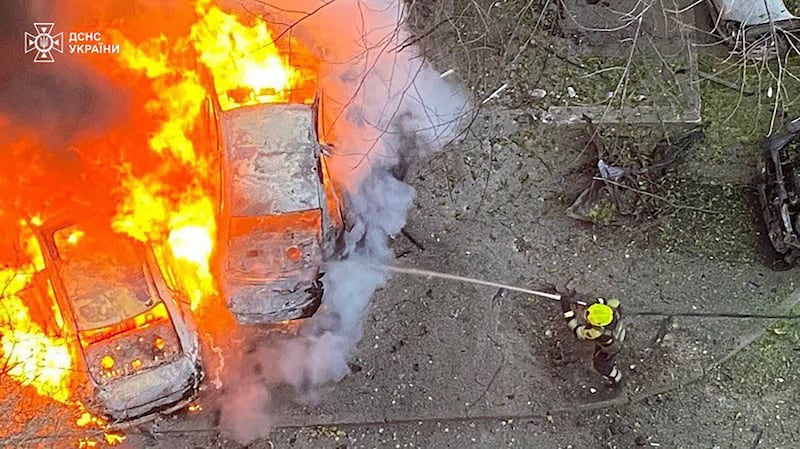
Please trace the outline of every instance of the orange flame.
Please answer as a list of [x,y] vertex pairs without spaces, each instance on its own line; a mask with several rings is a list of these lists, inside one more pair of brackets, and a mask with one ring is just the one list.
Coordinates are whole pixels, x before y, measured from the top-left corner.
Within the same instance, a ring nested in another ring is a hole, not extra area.
[[177,276],[182,277],[183,289],[189,295],[191,310],[196,311],[200,306],[204,298],[216,293],[213,277],[210,269],[209,262],[214,246],[216,228],[213,206],[208,197],[201,197],[195,201],[183,203],[181,209],[170,220],[170,232],[167,242],[175,258],[178,272]]
[[[20,189],[11,193],[16,202],[0,204],[0,221],[22,233],[21,247],[26,261],[0,270],[0,350],[0,356],[9,376],[21,384],[33,387],[38,394],[78,408],[78,426],[105,429],[106,421],[90,414],[76,398],[79,373],[73,373],[74,342],[50,333],[50,324],[63,328],[65,318],[58,309],[51,285],[48,293],[53,300],[52,315],[26,302],[27,289],[34,288],[34,274],[44,268],[44,259],[36,239],[24,231],[29,225],[38,226],[44,221],[38,215],[18,224],[19,211],[34,204],[37,211],[68,200],[91,205],[95,212],[110,220],[113,230],[151,245],[162,268],[186,295],[193,311],[200,311],[217,293],[210,262],[216,243],[217,143],[211,107],[225,109],[270,102],[313,102],[320,59],[290,36],[277,34],[260,18],[243,19],[212,5],[210,0],[197,0],[192,16],[188,5],[182,28],[169,29],[170,37],[153,34],[139,22],[152,20],[141,16],[114,23],[121,28],[102,31],[109,41],[122,47],[118,55],[87,58],[89,62],[132,95],[126,123],[110,128],[101,138],[84,136],[70,143],[83,158],[64,179],[71,180],[67,187],[54,189],[45,180],[56,179],[52,171],[66,167],[65,162],[43,157],[39,164],[23,164],[31,171],[16,184],[12,176],[3,176],[0,186]],[[47,153],[33,130],[29,133],[10,119],[0,116],[0,129],[16,131],[10,141],[12,158]],[[119,444],[125,437],[108,433],[104,442],[91,439],[80,440],[85,447]],[[79,231],[67,237],[67,243],[77,243],[84,236]],[[220,326],[225,317],[207,325]]]
[[2,346],[2,362],[7,368],[7,374],[23,385],[30,385],[41,395],[46,396],[63,403],[67,402],[70,394],[69,389],[70,371],[72,367],[72,360],[69,347],[63,338],[47,335],[32,317],[28,308],[21,297],[21,292],[29,286],[35,272],[41,270],[44,264],[38,243],[32,235],[24,240],[24,251],[31,261],[28,265],[0,270],[0,283],[3,287],[1,298],[3,306],[0,310],[0,342]]
[[[215,295],[216,291],[209,261],[214,250],[216,226],[212,196],[213,188],[196,180],[213,179],[210,168],[217,157],[212,141],[203,152],[193,143],[200,139],[208,140],[208,131],[200,129],[203,107],[208,104],[209,94],[203,87],[194,66],[188,64],[187,48],[196,51],[196,57],[209,69],[222,109],[267,102],[313,101],[315,93],[315,59],[298,43],[287,39],[294,60],[304,63],[295,67],[291,65],[288,57],[279,51],[265,22],[257,18],[251,26],[241,23],[237,17],[210,5],[208,0],[200,0],[195,8],[198,18],[185,39],[180,39],[170,48],[164,35],[136,44],[122,37],[121,64],[151,80],[151,87],[156,96],[145,104],[146,111],[161,120],[161,124],[148,142],[150,149],[165,160],[157,173],[135,176],[130,165],[123,166],[122,189],[125,193],[113,221],[115,231],[127,234],[142,241],[165,242],[172,254],[172,261],[163,256],[158,258],[161,265],[172,263],[171,267],[190,300],[192,310],[198,310],[205,298]],[[194,178],[192,182],[175,183],[166,180],[179,171]]]
[[179,176],[206,179],[213,154],[198,154],[193,141],[203,105],[207,98],[207,93],[200,83],[197,74],[164,58],[163,36],[136,46],[126,39],[123,48],[133,50],[121,52],[123,64],[132,69],[141,71],[151,82],[153,90],[158,96],[146,104],[146,111],[163,119],[159,129],[148,142],[150,149],[164,159],[159,171],[142,176],[133,175],[130,165],[123,168],[125,175],[121,185],[125,194],[112,223],[113,229],[144,242],[166,243],[172,254],[173,259],[158,258],[162,268],[172,270],[189,297],[192,310],[197,310],[204,299],[217,293],[209,265],[209,260],[213,251],[216,229],[211,188],[196,182],[169,182],[168,178]]
[[191,38],[199,58],[211,71],[221,108],[225,110],[247,105],[293,101],[310,103],[314,99],[315,67],[302,67],[312,60],[309,53],[298,42],[288,39],[291,50],[281,54],[266,23],[258,18],[254,18],[252,27],[241,23],[235,15],[226,13],[215,7],[208,7],[208,0],[202,0],[197,2],[197,10],[200,20],[192,27]]
[[126,439],[125,435],[118,433],[113,433],[109,432],[104,434],[104,439],[107,444],[112,446],[120,444]]

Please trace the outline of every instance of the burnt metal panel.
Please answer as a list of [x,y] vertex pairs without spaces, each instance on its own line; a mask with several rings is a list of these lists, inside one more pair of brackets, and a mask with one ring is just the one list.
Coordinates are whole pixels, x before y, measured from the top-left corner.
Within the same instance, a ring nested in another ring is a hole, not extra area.
[[115,265],[111,259],[104,264],[99,257],[94,260],[66,261],[60,267],[60,273],[79,329],[83,330],[100,328],[116,324],[146,311],[159,302],[157,298],[152,298],[141,265]]
[[[229,242],[230,258],[225,279],[225,293],[229,307],[241,322],[272,322],[301,317],[305,309],[315,301],[314,291],[320,267],[322,263],[322,253],[319,241],[319,218],[314,227],[288,227],[281,231],[271,231],[255,228],[249,232],[233,236]],[[290,251],[297,251],[295,258],[289,256]]]
[[[250,235],[240,236],[231,239],[230,244],[231,257],[229,261],[229,275],[235,278],[239,276],[243,277],[278,275],[285,273],[290,273],[300,268],[308,268],[319,266],[321,262],[321,249],[315,231],[299,238],[300,232],[289,232],[285,234],[269,233],[255,230]],[[293,248],[302,253],[301,259],[294,261],[285,254]]]
[[313,107],[309,105],[287,104],[264,104],[227,111],[221,114],[226,164],[225,174],[226,196],[231,216],[245,216],[249,217],[289,213],[320,208],[320,201],[318,187],[317,160],[320,151],[315,129]]
[[[99,385],[105,385],[116,381],[118,377],[132,376],[176,359],[182,356],[183,352],[175,329],[171,323],[167,322],[152,323],[145,328],[136,329],[84,347],[83,351],[88,370],[93,380]],[[101,361],[104,356],[109,356],[114,359],[115,365],[110,373],[102,368]],[[160,350],[153,345],[156,338],[161,338],[164,342],[164,347]],[[141,365],[136,369],[131,363],[137,359]]]
[[239,322],[244,324],[255,323],[272,323],[306,317],[308,309],[315,306],[321,298],[322,290],[317,280],[319,276],[316,270],[301,272],[297,277],[273,280],[269,282],[253,284],[246,284],[238,283],[229,285],[229,295],[230,307]]
[[202,371],[191,357],[184,356],[173,362],[162,365],[139,374],[120,379],[98,389],[94,399],[102,406],[104,414],[110,417],[112,421],[125,421],[140,418],[146,415],[157,412],[178,403],[185,403],[187,399],[194,397],[202,377]]

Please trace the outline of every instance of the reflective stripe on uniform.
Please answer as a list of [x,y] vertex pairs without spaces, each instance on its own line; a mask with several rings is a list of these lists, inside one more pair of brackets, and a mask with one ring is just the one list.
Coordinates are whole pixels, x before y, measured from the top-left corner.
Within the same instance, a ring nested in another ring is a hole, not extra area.
[[595,340],[601,336],[602,336],[602,331],[591,327],[581,326],[576,330],[576,334],[578,334],[578,337],[584,340]]
[[622,344],[625,338],[626,334],[626,330],[623,326],[620,331],[618,333],[617,340]]
[[578,326],[579,326],[579,321],[576,319],[578,318],[572,318],[567,322],[567,326],[571,329],[569,330],[575,331]]
[[574,311],[570,310],[563,313],[564,318],[567,319],[575,317],[575,315]]

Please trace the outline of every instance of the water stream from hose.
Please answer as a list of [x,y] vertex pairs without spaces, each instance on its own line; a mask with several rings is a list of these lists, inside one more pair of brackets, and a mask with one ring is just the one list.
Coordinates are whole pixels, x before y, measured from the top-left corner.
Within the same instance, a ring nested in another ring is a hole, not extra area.
[[428,270],[385,265],[382,267],[389,271],[399,273],[414,275],[425,277],[434,277],[452,280],[487,286],[521,292],[543,298],[559,301],[561,300],[561,295],[548,293],[509,285],[505,284],[487,281],[475,278],[461,276],[445,273]]
[[[392,272],[429,278],[433,277],[510,290],[524,293],[556,301],[561,301],[561,295],[548,293],[520,287],[469,277],[422,269],[383,265],[382,268]],[[643,316],[666,317],[679,316],[705,318],[772,319],[800,319],[800,315],[794,314],[761,314],[718,312],[693,312],[645,311],[635,311],[627,310],[626,315]]]

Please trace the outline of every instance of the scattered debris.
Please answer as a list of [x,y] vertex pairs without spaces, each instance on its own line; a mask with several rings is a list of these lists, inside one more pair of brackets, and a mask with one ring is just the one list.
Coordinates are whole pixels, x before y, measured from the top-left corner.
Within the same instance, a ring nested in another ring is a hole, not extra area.
[[800,42],[800,19],[790,12],[782,0],[747,1],[733,0],[707,0],[712,23],[712,31],[721,37],[731,48],[731,53],[735,55],[758,61],[778,56],[782,57]]
[[504,288],[499,288],[495,294],[493,296],[491,300],[491,303],[495,305],[501,303],[507,298],[509,290]]
[[786,127],[795,130],[772,136],[765,141],[765,158],[759,165],[757,186],[759,199],[768,236],[775,251],[783,256],[785,261],[791,265],[800,257],[800,236],[797,231],[800,226],[800,194],[798,190],[799,174],[798,170],[800,141],[800,132],[795,125],[799,120],[795,119]]
[[347,433],[341,429],[337,426],[333,425],[321,425],[314,428],[311,432],[311,438],[331,438],[337,441],[347,437]]
[[508,88],[508,83],[505,83],[502,85],[482,101],[481,104],[484,104],[497,97],[504,91]]
[[760,444],[763,438],[763,430],[756,424],[750,428],[750,430],[754,435],[754,439],[751,446],[751,449],[756,449]]
[[656,193],[660,190],[657,180],[696,143],[704,138],[702,131],[695,129],[675,139],[666,138],[657,143],[650,151],[644,152],[630,139],[616,139],[611,147],[607,147],[598,129],[588,117],[584,115],[590,140],[589,147],[594,150],[597,160],[596,165],[600,176],[594,176],[591,183],[565,212],[569,217],[580,220],[605,225],[614,223],[617,219],[616,215],[638,218],[646,212],[653,213],[656,209],[648,204],[654,199],[676,208],[685,207],[674,204],[663,196]]
[[537,100],[543,99],[547,94],[547,91],[543,89],[537,88],[536,88],[531,91],[531,97]]

